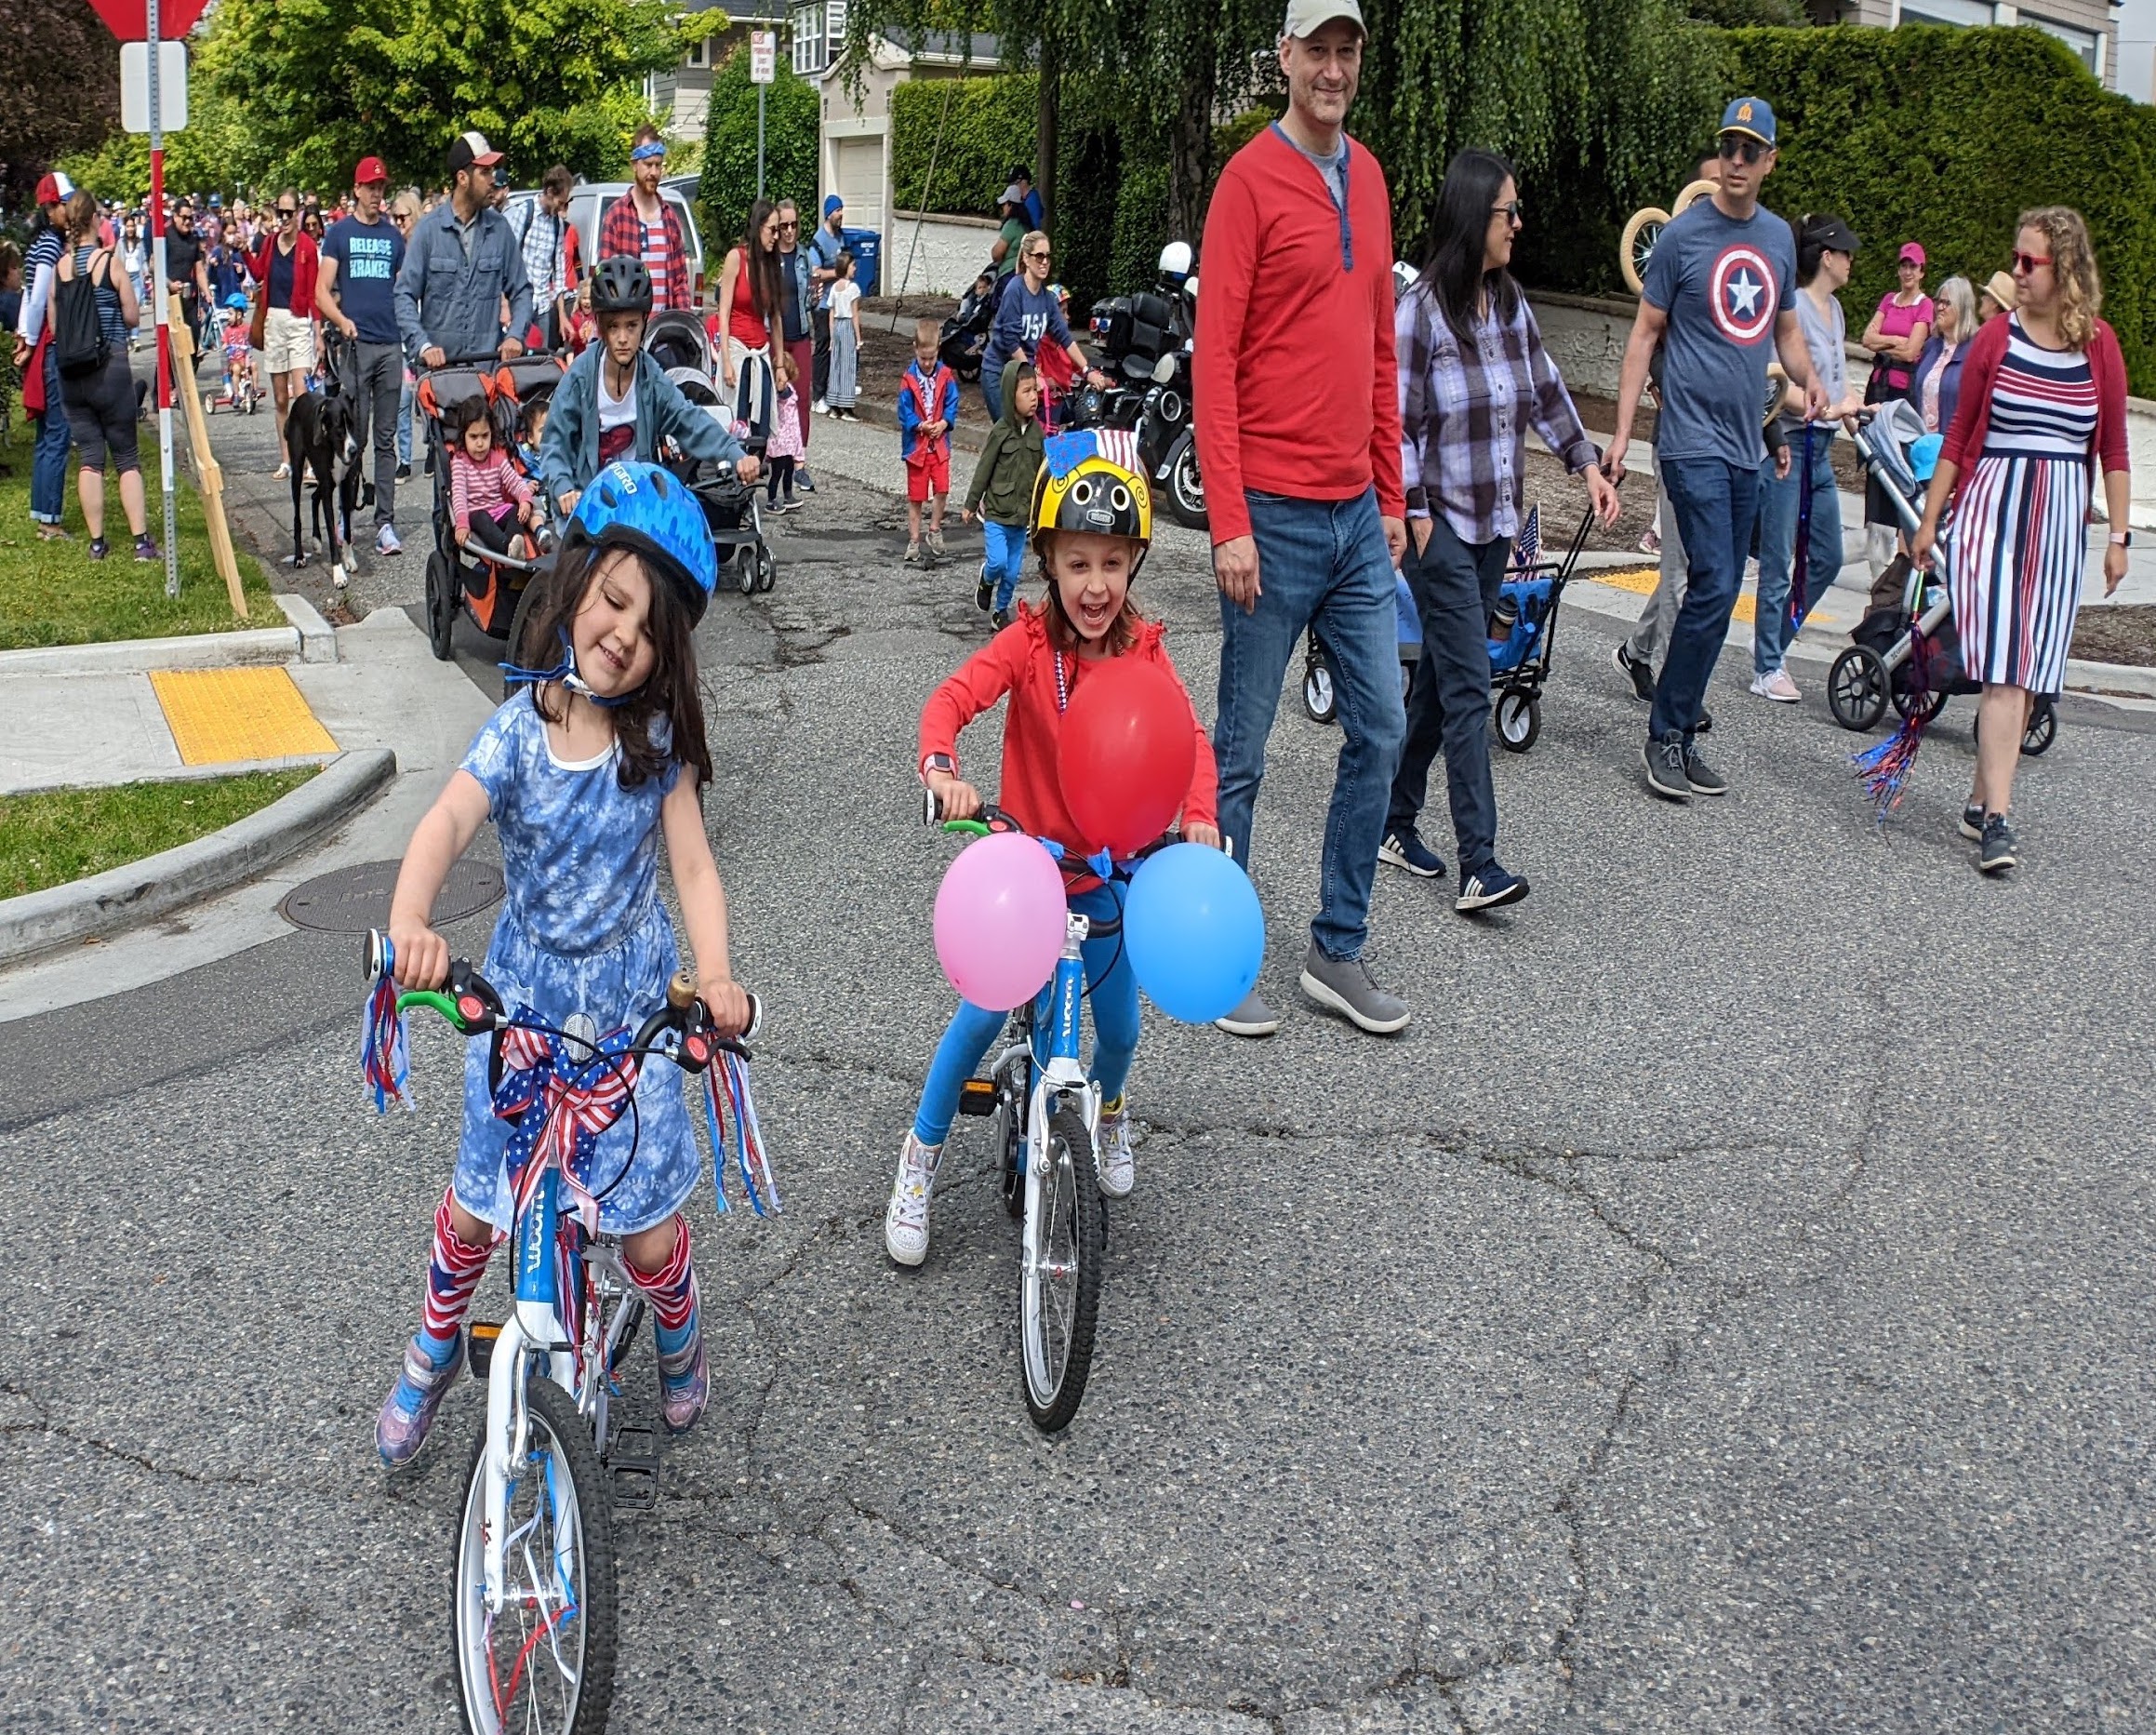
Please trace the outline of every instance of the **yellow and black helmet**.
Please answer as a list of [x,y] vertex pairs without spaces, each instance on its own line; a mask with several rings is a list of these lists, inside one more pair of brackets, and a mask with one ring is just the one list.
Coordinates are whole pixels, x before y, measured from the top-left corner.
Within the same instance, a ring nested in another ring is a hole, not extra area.
[[1052,451],[1036,478],[1031,514],[1033,535],[1048,531],[1084,532],[1126,538],[1150,545],[1153,513],[1148,485],[1139,473],[1097,450],[1059,469]]

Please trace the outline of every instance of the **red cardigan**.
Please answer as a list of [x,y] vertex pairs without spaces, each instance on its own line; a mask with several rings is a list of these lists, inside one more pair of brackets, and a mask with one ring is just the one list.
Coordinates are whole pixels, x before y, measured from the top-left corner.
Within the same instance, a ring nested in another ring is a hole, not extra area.
[[[287,311],[299,317],[312,319],[319,316],[315,302],[318,270],[318,252],[313,239],[302,230],[298,236],[291,258],[293,268],[293,294]],[[265,236],[257,251],[249,257],[248,263],[257,281],[266,286],[276,246],[276,238],[273,232]]]
[[[936,753],[955,755],[959,730],[1008,694],[999,804],[1030,834],[1058,840],[1074,859],[1085,847],[1060,793],[1056,754],[1061,723],[1052,650],[1043,612],[1024,605],[1018,619],[965,661],[928,700],[920,717],[918,765]],[[1211,743],[1192,707],[1191,723],[1197,741],[1193,772],[1181,814],[1185,822],[1216,824],[1217,769]],[[1181,684],[1163,644],[1164,626],[1143,622],[1129,654],[1158,663]],[[1075,691],[1090,664],[1066,653],[1063,663],[1071,690]],[[1071,878],[1072,889],[1084,889],[1096,882],[1088,874]]]
[[1215,545],[1250,533],[1246,488],[1323,502],[1351,500],[1375,485],[1380,514],[1403,517],[1401,425],[1395,361],[1392,231],[1384,171],[1367,149],[1349,140],[1349,223],[1354,268],[1343,269],[1340,217],[1321,170],[1270,126],[1231,158],[1211,201],[1204,231],[1202,299],[1196,323],[1193,393],[1197,407],[1197,437]]
[[[1974,457],[1981,456],[1988,431],[1992,394],[2008,345],[2009,314],[1994,318],[1976,332],[1963,367],[1957,412],[1941,447],[1941,460],[1956,465],[1955,497],[1967,483]],[[2106,473],[2130,469],[2126,427],[2126,373],[2115,333],[2106,321],[2097,319],[2085,351],[2098,395],[2098,410],[2091,462]]]

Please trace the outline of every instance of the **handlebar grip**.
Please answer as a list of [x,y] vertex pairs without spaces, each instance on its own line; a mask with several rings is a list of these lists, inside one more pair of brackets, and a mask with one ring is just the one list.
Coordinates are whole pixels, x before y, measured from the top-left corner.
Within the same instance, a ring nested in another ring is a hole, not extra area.
[[750,1010],[750,1016],[748,1023],[738,1039],[744,1042],[755,1039],[760,1034],[764,1021],[764,1008],[760,996],[751,992],[747,995]]
[[376,981],[386,972],[393,972],[394,957],[393,946],[384,931],[370,928],[366,933],[364,951],[365,969],[368,981]]

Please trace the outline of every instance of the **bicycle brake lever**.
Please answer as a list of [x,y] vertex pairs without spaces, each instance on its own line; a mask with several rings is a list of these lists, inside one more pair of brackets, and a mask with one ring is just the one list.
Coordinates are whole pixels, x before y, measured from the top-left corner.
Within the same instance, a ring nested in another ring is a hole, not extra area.
[[448,986],[459,1021],[467,1034],[483,1034],[493,1030],[506,1018],[506,1009],[498,993],[473,967],[462,960],[452,961],[449,972]]

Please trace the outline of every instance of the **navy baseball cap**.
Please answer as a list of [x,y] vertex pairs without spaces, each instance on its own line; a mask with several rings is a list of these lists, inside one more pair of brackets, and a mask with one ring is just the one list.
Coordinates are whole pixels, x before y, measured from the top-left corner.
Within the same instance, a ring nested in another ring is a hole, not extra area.
[[1720,134],[1736,133],[1752,138],[1770,147],[1777,144],[1776,118],[1771,108],[1764,100],[1752,97],[1740,97],[1730,101],[1725,109],[1719,130]]

